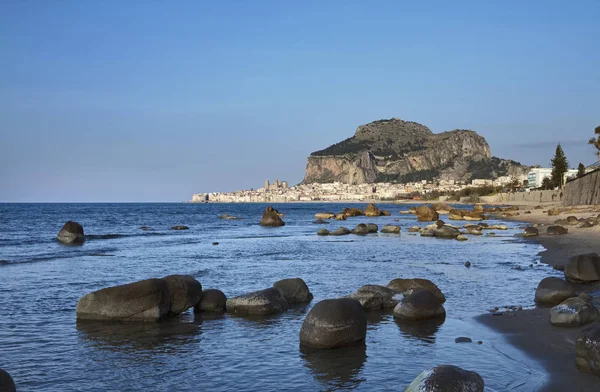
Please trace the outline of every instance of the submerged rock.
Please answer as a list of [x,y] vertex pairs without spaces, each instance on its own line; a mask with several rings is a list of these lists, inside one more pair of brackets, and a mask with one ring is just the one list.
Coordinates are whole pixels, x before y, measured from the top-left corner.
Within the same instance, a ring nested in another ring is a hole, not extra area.
[[401,320],[410,321],[425,320],[445,317],[445,310],[440,299],[430,291],[425,289],[421,289],[409,295],[404,297],[402,301],[395,307],[393,313],[394,317]]
[[395,299],[396,292],[384,286],[376,285],[364,285],[348,297],[358,300],[365,310],[377,310],[393,308],[399,303],[399,300]]
[[0,391],[3,392],[16,392],[16,387],[12,377],[9,375],[10,374],[2,369],[0,369]]
[[443,226],[433,229],[434,236],[437,238],[442,238],[453,239],[460,235],[460,231],[457,229],[453,227],[447,225],[443,225]]
[[475,372],[470,371],[451,365],[440,365],[423,372],[405,389],[405,392],[484,392],[484,381],[480,375]]
[[351,233],[351,231],[345,227],[340,227],[334,231],[329,233],[329,235],[334,236],[338,236],[347,235]]
[[411,233],[416,233],[420,232],[421,228],[418,226],[413,226],[409,228],[408,232]]
[[466,236],[462,235],[458,235],[455,239],[455,240],[460,241],[466,241],[469,239]]
[[281,218],[279,212],[269,205],[266,209],[259,223],[261,226],[274,227],[278,227],[286,225]]
[[363,216],[365,215],[365,212],[362,210],[358,208],[344,208],[343,213],[347,215],[348,217]]
[[387,287],[393,290],[406,296],[411,294],[416,291],[421,289],[425,289],[431,291],[435,296],[439,298],[442,303],[446,301],[445,297],[442,293],[440,289],[432,282],[430,280],[417,278],[405,279],[398,278],[393,280],[388,283]]
[[173,226],[172,225],[171,230],[187,230],[190,228],[184,225],[175,225],[177,226]]
[[381,233],[394,234],[400,234],[401,228],[400,226],[392,225],[386,225],[381,229]]
[[325,229],[326,228],[322,228],[318,230],[317,235],[322,236],[326,236],[330,234],[329,230]]
[[335,218],[336,215],[334,213],[330,212],[322,212],[314,215],[315,218],[318,219],[330,219]]
[[208,289],[202,291],[201,297],[199,301],[194,308],[194,311],[199,313],[206,312],[224,313],[226,310],[226,303],[227,299],[224,293],[217,289]]
[[83,227],[79,223],[72,221],[67,221],[63,226],[59,232],[57,236],[58,241],[64,244],[81,244],[85,241],[85,237]]
[[570,298],[558,305],[550,309],[550,320],[553,325],[564,327],[576,327],[595,321],[600,315],[595,306],[584,299],[578,297]]
[[600,280],[600,256],[596,253],[591,253],[574,256],[570,259],[564,270],[564,275],[567,280],[575,282],[592,282]]
[[365,224],[358,224],[351,232],[352,234],[361,235],[365,235],[369,233],[369,230],[367,225]]
[[368,223],[367,226],[368,232],[371,233],[377,233],[379,229],[377,225],[372,223]]
[[585,372],[600,376],[600,324],[597,324],[584,329],[577,340],[575,349],[576,353],[576,364],[579,369]]
[[575,291],[570,287],[566,281],[556,277],[547,277],[542,279],[537,288],[535,294],[535,301],[542,304],[554,305],[559,304],[568,298],[576,296]]
[[258,291],[227,299],[226,306],[227,312],[242,316],[255,315],[259,315],[261,316],[280,313],[288,309],[289,305],[286,299],[278,289],[274,288],[269,288],[267,289]]
[[341,213],[336,215],[335,216],[335,220],[345,220],[347,219],[347,215],[343,213]]
[[239,220],[244,219],[232,215],[224,214],[218,217],[219,219],[228,220]]
[[314,221],[313,220],[313,224],[328,224],[329,222],[322,219],[318,219]]
[[363,308],[358,300],[347,298],[339,299],[327,299],[319,302],[312,308],[306,317],[302,325],[299,336],[301,345],[305,347],[323,349],[329,349],[348,346],[360,345],[364,344],[366,336],[367,324],[366,316]]
[[313,296],[305,282],[300,278],[288,278],[277,282],[272,286],[280,291],[289,304],[306,303],[310,302],[313,298]]

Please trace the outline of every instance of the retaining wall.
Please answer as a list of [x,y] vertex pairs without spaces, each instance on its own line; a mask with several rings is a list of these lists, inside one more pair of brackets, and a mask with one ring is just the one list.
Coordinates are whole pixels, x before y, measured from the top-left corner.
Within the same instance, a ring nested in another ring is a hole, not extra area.
[[600,170],[596,170],[567,183],[563,189],[563,194],[562,203],[565,205],[579,205],[600,204]]
[[484,196],[480,197],[480,203],[513,203],[532,204],[549,203],[554,202],[556,203],[561,202],[561,198],[564,192],[560,190],[544,190],[540,191],[521,192],[507,193],[501,193],[490,196]]

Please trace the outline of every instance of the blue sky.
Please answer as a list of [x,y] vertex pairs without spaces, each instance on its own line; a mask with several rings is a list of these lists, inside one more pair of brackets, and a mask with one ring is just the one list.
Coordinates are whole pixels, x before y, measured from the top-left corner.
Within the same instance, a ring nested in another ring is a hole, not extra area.
[[454,129],[473,129],[486,138],[494,155],[528,164],[548,165],[557,142],[562,142],[571,166],[595,161],[593,149],[585,143],[600,122],[600,35],[598,28],[600,1],[404,2],[181,1],[177,2],[141,1],[1,1],[0,8],[0,201],[189,201],[192,193],[257,188],[268,178],[298,183],[303,176],[308,154],[352,135],[358,125],[390,116],[420,122],[437,133]]

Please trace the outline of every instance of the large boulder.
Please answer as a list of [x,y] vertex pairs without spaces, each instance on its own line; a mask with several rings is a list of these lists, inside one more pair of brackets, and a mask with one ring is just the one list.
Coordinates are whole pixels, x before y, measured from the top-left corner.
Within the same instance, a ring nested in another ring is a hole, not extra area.
[[12,378],[7,372],[2,369],[0,369],[0,392],[16,392],[16,387],[14,382]]
[[371,233],[377,233],[379,229],[377,224],[369,223],[367,225],[368,232]]
[[533,227],[529,226],[531,227],[526,227],[524,230],[523,236],[526,237],[534,237],[539,235],[539,231],[537,228]]
[[326,236],[330,234],[329,230],[326,229],[326,228],[322,228],[318,230],[317,235],[322,236]]
[[480,375],[475,372],[470,371],[451,365],[440,365],[423,372],[405,389],[405,392],[484,392],[484,381]]
[[381,229],[381,233],[394,234],[400,234],[401,228],[400,226],[392,225],[386,225]]
[[574,256],[570,259],[564,270],[564,275],[567,280],[575,282],[592,282],[600,280],[600,256],[596,253],[591,253]]
[[549,235],[563,235],[568,233],[568,229],[564,227],[557,225],[552,225],[547,228],[546,233]]
[[195,306],[200,300],[202,293],[202,286],[197,280],[190,276],[184,275],[171,275],[163,278],[163,279],[167,284],[169,293],[171,298],[170,303],[170,308],[169,313],[175,315],[179,314]]
[[428,206],[424,205],[423,205],[416,208],[415,212],[418,221],[437,221],[439,218],[439,214],[433,209]]
[[576,353],[576,364],[578,368],[585,372],[591,373],[600,376],[600,324],[596,324],[583,330],[577,340],[575,349]]
[[273,287],[274,287],[280,291],[289,304],[306,303],[310,302],[313,298],[313,296],[305,282],[300,278],[287,278],[274,283]]
[[327,299],[319,302],[309,312],[302,325],[299,336],[301,345],[305,347],[323,349],[327,349],[364,344],[366,336],[367,324],[366,316],[363,308],[358,300],[347,298],[339,299]]
[[227,299],[224,293],[217,289],[208,289],[203,291],[199,302],[194,306],[194,311],[199,313],[206,312],[224,313],[226,310],[226,303]]
[[335,217],[337,215],[331,212],[322,212],[314,215],[315,218],[318,219],[331,219]]
[[570,298],[550,309],[550,320],[553,325],[564,327],[576,327],[595,321],[600,315],[595,306],[581,297],[576,297],[574,298]]
[[410,321],[425,320],[445,317],[445,310],[440,299],[430,291],[425,289],[421,289],[416,291],[409,295],[404,297],[402,301],[395,307],[393,313],[394,317],[401,320]]
[[567,224],[572,225],[574,226],[579,224],[580,223],[577,217],[575,216],[569,216],[565,219],[567,220]]
[[351,233],[352,232],[348,229],[344,227],[339,227],[339,228],[331,232],[329,232],[329,235],[334,236],[338,236],[347,235]]
[[83,227],[79,223],[71,221],[67,221],[63,226],[59,232],[57,236],[58,241],[64,244],[81,244],[85,241],[85,237]]
[[555,277],[546,277],[540,281],[535,293],[535,301],[541,304],[554,305],[559,304],[568,298],[576,296],[575,292],[568,284],[565,280]]
[[399,300],[395,299],[396,292],[384,286],[376,285],[364,285],[348,297],[358,300],[365,310],[377,310],[394,308],[398,304]]
[[352,234],[361,235],[365,235],[369,233],[369,230],[367,225],[365,224],[358,224],[351,232]]
[[279,212],[270,206],[266,208],[266,209],[259,223],[261,226],[274,227],[278,227],[286,225],[281,218]]
[[365,213],[364,211],[365,216],[373,217],[377,217],[381,215],[381,211],[372,203],[370,203],[365,209]]
[[171,306],[171,295],[166,281],[162,279],[149,279],[133,283],[111,287],[87,294],[80,299],[76,308],[77,318],[81,320],[103,320],[156,322],[170,314]]
[[343,211],[343,213],[347,215],[348,217],[363,216],[365,215],[365,212],[362,210],[358,208],[344,208]]
[[280,291],[276,288],[270,288],[254,292],[253,292],[240,296],[227,299],[226,306],[227,312],[242,316],[255,315],[259,315],[261,316],[280,313],[288,309],[289,305],[287,301]]
[[442,303],[446,301],[445,297],[439,288],[432,282],[430,280],[417,278],[405,279],[397,278],[399,279],[394,279],[388,283],[387,287],[393,290],[406,296],[409,295],[418,290],[425,289],[431,291],[435,296],[439,298]]
[[457,229],[453,227],[446,225],[442,225],[444,226],[438,226],[437,228],[433,229],[434,235],[436,238],[440,238],[453,239],[460,235],[460,231]]

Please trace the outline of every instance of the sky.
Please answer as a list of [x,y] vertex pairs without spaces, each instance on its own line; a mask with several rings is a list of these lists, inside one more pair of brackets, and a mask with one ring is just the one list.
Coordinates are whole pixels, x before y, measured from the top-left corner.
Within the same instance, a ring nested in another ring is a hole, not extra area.
[[597,160],[587,141],[600,123],[600,35],[598,27],[600,1],[365,1],[125,1],[33,1],[1,0],[0,5],[0,202],[189,201],[193,193],[258,188],[269,178],[296,184],[303,179],[307,155],[353,135],[358,126],[379,119],[395,117],[425,124],[435,133],[458,129],[473,129],[488,140],[493,155],[527,164],[549,165],[557,143],[561,142],[572,167]]

